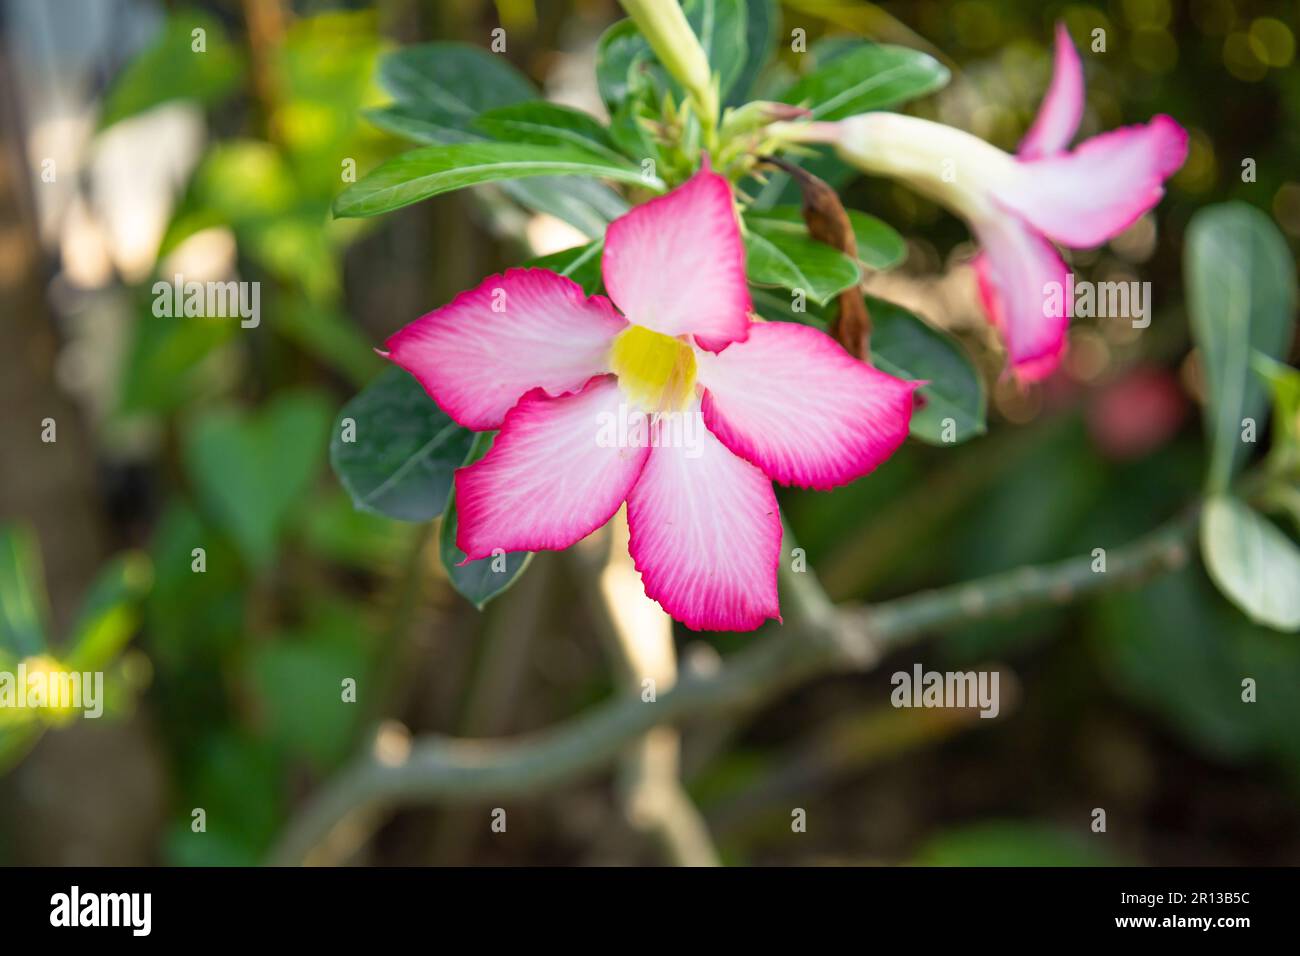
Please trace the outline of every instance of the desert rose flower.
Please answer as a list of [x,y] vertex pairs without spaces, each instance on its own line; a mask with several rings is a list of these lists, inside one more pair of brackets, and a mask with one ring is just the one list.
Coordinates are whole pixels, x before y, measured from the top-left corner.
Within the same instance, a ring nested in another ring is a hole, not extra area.
[[744,251],[728,181],[706,169],[668,194],[637,207],[608,227],[601,270],[610,297],[587,297],[575,282],[544,269],[517,269],[493,277],[398,331],[387,343],[388,358],[412,373],[449,416],[472,430],[500,430],[488,455],[456,473],[457,544],[472,561],[495,551],[564,549],[604,525],[626,500],[631,552],[647,593],[679,621],[694,629],[748,630],[779,614],[777,576],[782,530],[772,481],[824,490],[864,475],[888,458],[908,434],[914,383],[900,381],[853,358],[820,330],[790,323],[754,321],[745,278]]
[[1062,294],[1068,271],[1052,242],[1075,248],[1097,247],[1129,226],[1162,199],[1165,180],[1182,166],[1187,153],[1187,134],[1172,118],[1160,114],[1148,122],[1097,135],[1068,151],[1084,109],[1083,70],[1066,28],[1057,24],[1054,77],[1035,121],[1014,157],[968,133],[926,120],[885,112],[862,114],[837,122],[785,126],[780,133],[788,140],[833,142],[841,157],[866,172],[898,178],[964,217],[982,247],[975,264],[985,311],[1005,342],[1012,371],[1022,382],[1042,379],[1057,367],[1064,348],[1067,316]]

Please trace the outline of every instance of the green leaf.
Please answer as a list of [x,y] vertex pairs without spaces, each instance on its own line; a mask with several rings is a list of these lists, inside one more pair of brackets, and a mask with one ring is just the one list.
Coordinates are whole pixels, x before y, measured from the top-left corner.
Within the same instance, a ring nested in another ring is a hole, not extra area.
[[[628,211],[627,202],[601,182],[574,177],[543,177],[501,181],[501,188],[513,199],[529,209],[555,216],[592,238],[602,237],[609,222]],[[479,133],[447,125],[445,114],[421,104],[399,104],[392,107],[369,112],[369,119],[382,129],[413,141],[430,145],[482,142],[484,138]],[[623,158],[616,153],[608,154],[621,163]]]
[[222,407],[201,415],[186,433],[184,455],[189,477],[211,517],[228,533],[250,565],[263,569],[273,562],[279,538],[291,510],[300,503],[317,471],[324,447],[329,418],[328,404],[319,394],[307,392],[285,392],[254,415]]
[[573,226],[586,236],[593,239],[602,238],[610,222],[627,212],[630,207],[623,198],[603,183],[596,180],[569,176],[565,177],[540,177],[502,182],[500,186],[507,195],[527,208],[551,215]]
[[815,119],[830,121],[872,110],[888,109],[940,89],[949,81],[949,70],[929,55],[903,47],[863,43],[859,48],[837,57],[798,81],[779,97],[782,102],[810,107]]
[[[907,254],[904,239],[890,226],[874,216],[855,210],[846,210],[856,239],[858,260],[870,268],[883,272],[900,264]],[[746,224],[768,237],[778,232],[807,236],[807,229],[800,206],[786,205],[749,213],[745,217]]]
[[640,165],[648,159],[658,166],[663,158],[658,144],[641,121],[653,115],[642,97],[633,95],[618,105],[612,114],[609,132],[611,137],[621,151]]
[[364,217],[386,212],[430,197],[481,183],[527,177],[567,175],[601,177],[662,189],[664,185],[657,177],[644,177],[638,168],[566,147],[548,147],[511,143],[484,142],[425,147],[400,155],[386,162],[343,191],[334,202],[334,214],[339,217]]
[[21,659],[40,653],[46,649],[48,642],[47,633],[48,609],[39,549],[33,534],[21,528],[10,525],[0,527],[0,655],[9,654]]
[[[664,91],[672,91],[681,99],[681,90],[659,65],[647,42],[629,18],[617,22],[604,33],[598,42],[596,71],[599,91],[612,116],[626,99],[648,88],[654,90],[656,103]],[[682,6],[715,74],[719,77],[720,97],[724,99],[743,71],[747,60],[746,0],[685,0]]]
[[[603,236],[607,224],[627,211],[628,205],[619,195],[601,182],[571,177],[541,177],[500,182],[501,187],[509,196],[529,209],[553,215],[593,238]],[[425,108],[418,104],[405,104],[367,113],[368,118],[380,128],[418,143],[432,145],[483,142],[482,136],[445,125],[439,117],[424,117]]]
[[[243,70],[243,60],[238,51],[228,40],[221,24],[206,14],[191,9],[174,12],[167,20],[154,43],[137,56],[119,73],[106,95],[99,123],[101,129],[166,102],[184,99],[210,105],[238,87]],[[193,48],[198,42],[195,30],[202,30],[204,50],[200,52]]]
[[[931,327],[912,313],[895,304],[867,296],[872,326],[870,349],[873,364],[882,371],[906,380],[928,380],[929,384],[917,390],[925,404],[913,412],[910,430],[912,437],[936,445],[949,445],[963,442],[985,432],[986,398],[981,378],[960,346],[949,337]],[[949,419],[953,425],[945,441],[945,423]]]
[[443,111],[422,103],[398,103],[390,106],[363,110],[364,117],[375,126],[391,134],[419,143],[438,145],[475,141],[481,137],[463,129],[461,124],[468,126],[470,121],[450,117]]
[[1251,370],[1252,350],[1274,359],[1281,358],[1292,337],[1297,289],[1295,268],[1285,240],[1265,214],[1243,203],[1235,202],[1205,208],[1192,217],[1188,230],[1184,264],[1191,329],[1205,369],[1208,391],[1206,422],[1212,453],[1207,482],[1210,492],[1224,492],[1244,461],[1250,446],[1241,440],[1244,419],[1259,421],[1266,410],[1266,387]]
[[404,521],[421,522],[430,520],[444,513],[452,490],[454,470],[462,464],[473,443],[475,435],[447,416],[412,375],[400,368],[391,367],[345,405],[339,414],[330,442],[330,459],[334,472],[358,509]]
[[628,18],[615,23],[604,32],[597,43],[595,72],[600,95],[611,115],[615,114],[619,107],[635,93],[651,84],[645,73],[647,65],[653,61],[653,56],[647,43],[639,32],[634,22]]
[[879,271],[886,271],[902,263],[907,255],[906,243],[901,235],[885,222],[871,215],[850,209],[848,213],[856,239],[858,260],[870,268]]
[[792,293],[757,287],[751,287],[750,291],[755,310],[761,317],[769,321],[784,321],[807,325],[824,331],[828,329],[830,308],[805,301],[797,303],[802,307],[796,310],[796,296]]
[[620,164],[625,161],[603,124],[595,118],[579,110],[557,104],[541,101],[532,101],[497,108],[481,114],[474,122],[475,127],[495,140],[556,146],[571,146],[595,155],[600,155]]
[[524,268],[543,268],[571,278],[581,286],[588,295],[593,295],[599,292],[602,282],[601,262],[602,258],[603,241],[594,241],[584,245],[530,260],[523,265]]
[[502,56],[474,46],[452,43],[431,43],[405,47],[382,58],[379,73],[380,83],[401,106],[401,114],[421,116],[423,122],[450,130],[467,130],[475,117],[483,111],[534,98],[536,94],[532,83]]
[[860,279],[859,267],[852,259],[827,245],[795,233],[778,231],[767,234],[754,230],[745,235],[747,277],[751,282],[803,290],[815,303],[824,304],[840,292],[855,285]]
[[1293,632],[1300,630],[1300,548],[1278,528],[1243,502],[1226,495],[1218,495],[1207,501],[1201,523],[1201,548],[1207,569],[1220,590],[1253,621],[1278,630]]
[[[453,495],[439,529],[439,545],[441,560],[454,588],[480,610],[491,600],[505,591],[513,584],[531,561],[532,552],[513,552],[460,564],[465,560],[466,554],[456,546],[457,514]],[[495,433],[479,433],[463,464],[467,466],[482,458],[490,449]]]
[[683,9],[706,55],[714,73],[718,76],[720,97],[724,102],[744,70],[748,60],[747,5],[745,0],[684,0]]
[[745,61],[725,102],[729,106],[734,107],[742,105],[751,92],[762,69],[775,54],[780,23],[780,12],[777,0],[747,0],[745,17],[746,51]]

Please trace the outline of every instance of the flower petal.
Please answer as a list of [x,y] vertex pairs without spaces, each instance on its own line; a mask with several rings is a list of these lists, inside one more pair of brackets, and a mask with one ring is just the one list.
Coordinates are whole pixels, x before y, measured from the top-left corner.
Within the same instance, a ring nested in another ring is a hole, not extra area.
[[659,602],[670,615],[695,630],[752,630],[769,618],[780,620],[777,577],[782,532],[777,503],[771,483],[758,468],[734,455],[706,429],[697,409],[683,414],[696,416],[698,441],[660,444],[651,453],[639,480],[628,495],[629,549],[649,597]]
[[1084,76],[1079,56],[1063,21],[1056,24],[1054,69],[1051,83],[1034,122],[1019,146],[1018,155],[1026,161],[1051,155],[1065,150],[1078,129],[1085,105]]
[[465,427],[476,430],[499,429],[507,412],[524,393],[539,387],[554,396],[581,388],[592,376],[607,371],[607,357],[612,340],[627,324],[603,297],[588,298],[574,281],[544,269],[514,269],[493,277],[398,331],[387,341],[388,358],[413,374],[447,414]]
[[865,475],[887,459],[907,437],[916,383],[904,382],[851,357],[835,340],[813,328],[786,322],[755,323],[746,342],[732,344],[717,355],[699,354],[699,380],[706,390],[701,409],[707,426],[729,450],[761,468],[769,478],[782,483],[825,490]]
[[455,473],[455,499],[458,517],[457,544],[472,561],[492,554],[494,549],[505,551],[564,549],[602,526],[619,508],[641,472],[650,450],[642,429],[641,440],[622,444],[602,440],[603,428],[618,417],[623,395],[612,375],[595,378],[576,394],[552,398],[539,388],[528,393],[510,410],[491,450],[483,459]]
[[1064,300],[1067,280],[1067,268],[1056,250],[1047,240],[1010,215],[989,217],[973,224],[983,251],[974,262],[987,317],[999,330],[1006,346],[1013,372],[1020,381],[1037,381],[1049,375],[1058,365],[1065,346],[1065,332],[1068,321]]
[[723,177],[704,169],[681,186],[630,211],[612,223],[607,230],[602,265],[604,283],[615,304],[634,323],[670,336],[695,334],[703,347],[717,350],[734,341],[746,338],[752,304],[746,283],[744,248],[737,223],[730,186]]
[[1126,127],[1091,138],[1070,153],[1019,164],[1021,173],[997,191],[997,201],[1014,211],[1048,237],[1069,247],[1084,248],[1096,246],[1116,235],[1157,204],[1164,194],[1163,182],[1181,167],[1187,155],[1188,133],[1169,116],[1159,115],[1146,124]]

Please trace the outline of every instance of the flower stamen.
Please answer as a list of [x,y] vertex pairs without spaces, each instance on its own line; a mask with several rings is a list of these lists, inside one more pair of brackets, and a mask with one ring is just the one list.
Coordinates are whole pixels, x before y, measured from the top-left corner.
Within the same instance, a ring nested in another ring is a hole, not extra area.
[[615,338],[610,353],[610,368],[618,377],[620,386],[630,400],[649,415],[686,410],[693,396],[696,374],[696,361],[692,347],[682,340],[635,325],[631,325]]

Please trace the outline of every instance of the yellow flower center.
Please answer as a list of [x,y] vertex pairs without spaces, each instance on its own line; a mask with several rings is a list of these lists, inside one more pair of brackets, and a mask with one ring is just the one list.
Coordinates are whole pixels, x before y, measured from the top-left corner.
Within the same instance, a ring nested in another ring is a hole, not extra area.
[[635,325],[631,325],[614,339],[610,355],[611,368],[628,398],[645,412],[653,414],[686,410],[693,396],[696,373],[696,362],[693,348],[681,340]]

